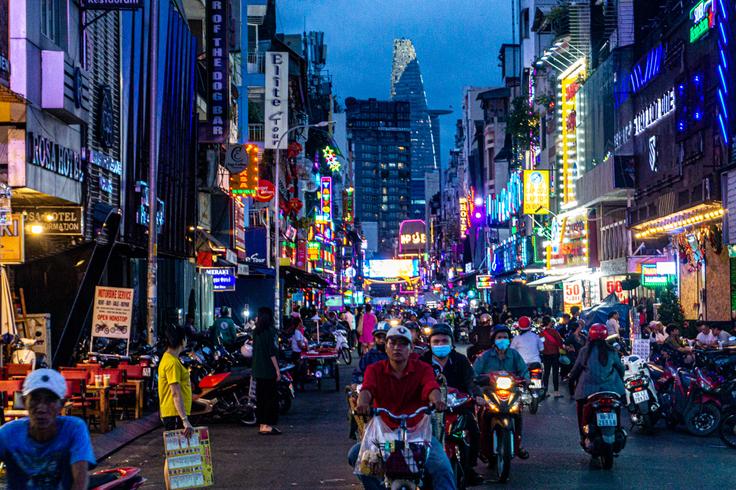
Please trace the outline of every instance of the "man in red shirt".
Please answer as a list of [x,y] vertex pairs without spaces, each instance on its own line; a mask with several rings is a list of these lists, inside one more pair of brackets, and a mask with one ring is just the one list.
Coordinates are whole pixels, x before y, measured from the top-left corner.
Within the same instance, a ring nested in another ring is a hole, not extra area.
[[[385,408],[397,415],[412,413],[421,407],[431,404],[438,410],[444,410],[446,405],[442,398],[433,370],[428,364],[410,357],[412,350],[412,334],[405,326],[397,326],[390,329],[387,335],[387,344],[386,351],[389,358],[371,365],[366,369],[362,386],[356,407],[356,413],[363,415],[369,415],[371,406]],[[426,465],[426,471],[432,478],[434,488],[456,489],[455,480],[450,463],[440,442],[433,438]],[[384,488],[380,479],[359,475],[365,489],[379,489]],[[349,452],[348,459],[351,466],[355,466],[361,444],[356,444]],[[395,423],[384,418],[385,422],[392,427],[397,427]],[[409,427],[417,421],[409,420]]]

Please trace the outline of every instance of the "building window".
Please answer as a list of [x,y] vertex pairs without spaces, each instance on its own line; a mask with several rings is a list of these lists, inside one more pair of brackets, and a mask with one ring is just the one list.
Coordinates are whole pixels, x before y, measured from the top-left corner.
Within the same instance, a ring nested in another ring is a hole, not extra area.
[[60,28],[61,24],[61,0],[40,0],[41,6],[41,33],[50,40],[57,44],[61,44]]

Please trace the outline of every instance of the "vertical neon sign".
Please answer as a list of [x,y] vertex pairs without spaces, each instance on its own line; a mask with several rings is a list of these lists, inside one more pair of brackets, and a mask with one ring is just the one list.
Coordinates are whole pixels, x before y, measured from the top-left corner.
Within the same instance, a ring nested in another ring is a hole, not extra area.
[[727,4],[730,0],[716,0],[717,4],[717,14],[718,42],[719,56],[717,68],[718,78],[718,106],[717,117],[719,126],[723,140],[723,144],[728,148],[730,141],[730,133],[731,125],[729,120],[728,103],[732,96],[729,92],[729,80],[734,79],[730,72],[731,68],[729,61],[733,61],[732,49],[729,45],[729,40],[732,36],[729,26]]
[[332,222],[332,177],[321,177],[320,194],[320,208],[317,214],[317,222],[323,224],[327,224]]
[[560,111],[559,128],[561,135],[559,149],[562,161],[561,172],[561,190],[563,197],[563,205],[573,206],[576,202],[575,187],[575,180],[577,176],[577,105],[576,96],[580,86],[580,81],[585,75],[585,61],[582,57],[559,77],[558,94]]

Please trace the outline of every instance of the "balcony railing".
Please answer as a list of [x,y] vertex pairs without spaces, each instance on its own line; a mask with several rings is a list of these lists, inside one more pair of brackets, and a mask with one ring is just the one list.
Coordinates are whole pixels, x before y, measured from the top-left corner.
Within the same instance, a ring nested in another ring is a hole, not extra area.
[[253,123],[248,125],[248,141],[253,142],[265,142],[265,129],[263,123]]
[[257,52],[248,52],[247,59],[247,70],[249,74],[254,74],[265,73],[265,53],[256,51]]

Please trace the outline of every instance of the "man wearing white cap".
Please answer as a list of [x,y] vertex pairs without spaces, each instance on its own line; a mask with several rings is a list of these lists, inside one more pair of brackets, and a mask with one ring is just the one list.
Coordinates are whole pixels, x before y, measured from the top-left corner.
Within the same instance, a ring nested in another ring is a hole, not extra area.
[[[431,404],[439,411],[445,410],[446,405],[442,398],[432,367],[420,360],[409,358],[412,351],[412,335],[409,329],[401,325],[393,327],[388,331],[386,349],[388,359],[374,363],[367,367],[356,407],[356,413],[364,415],[369,415],[371,405],[387,409],[395,414],[409,414],[424,406]],[[452,468],[441,443],[433,437],[425,471],[432,477],[434,488],[451,490],[456,488]],[[358,475],[365,489],[383,489],[383,482],[373,477]],[[359,454],[360,444],[356,444],[348,454],[349,463],[354,467]],[[397,425],[391,421],[383,419],[391,428]],[[409,426],[419,421],[410,419]]]
[[40,369],[30,373],[25,379],[22,392],[29,417],[10,422],[0,427],[0,461],[5,463],[7,470],[7,488],[11,490],[32,488],[38,490],[86,490],[88,486],[88,467],[96,463],[88,430],[84,422],[76,417],[59,416],[66,394],[66,381],[59,372],[49,369]]

